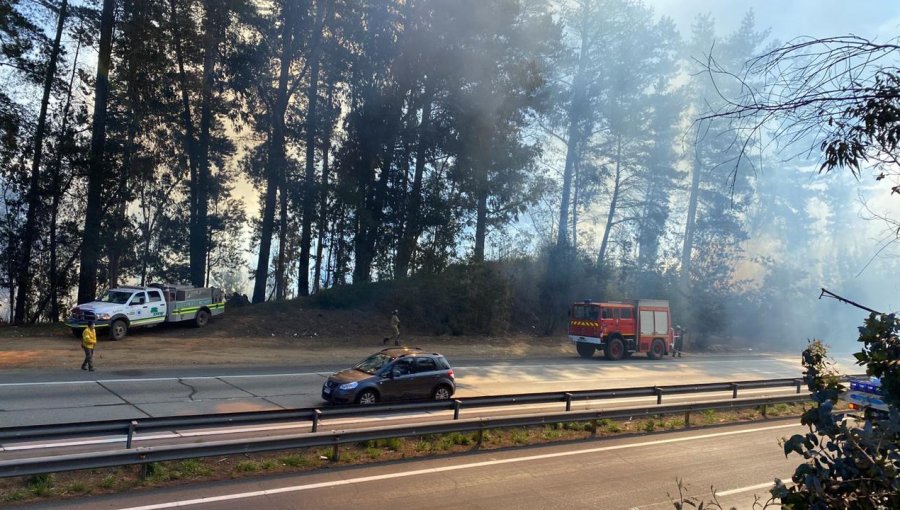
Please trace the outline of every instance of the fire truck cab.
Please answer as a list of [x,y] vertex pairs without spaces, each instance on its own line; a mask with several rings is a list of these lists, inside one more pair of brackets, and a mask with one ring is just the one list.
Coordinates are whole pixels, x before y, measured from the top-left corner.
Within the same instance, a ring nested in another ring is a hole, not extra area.
[[606,359],[617,360],[627,357],[636,352],[646,353],[649,359],[659,359],[674,350],[674,334],[668,300],[639,300],[615,302],[594,302],[587,300],[573,305],[569,314],[569,324],[568,333],[570,341],[574,343],[580,356],[590,359],[596,350],[603,350]]

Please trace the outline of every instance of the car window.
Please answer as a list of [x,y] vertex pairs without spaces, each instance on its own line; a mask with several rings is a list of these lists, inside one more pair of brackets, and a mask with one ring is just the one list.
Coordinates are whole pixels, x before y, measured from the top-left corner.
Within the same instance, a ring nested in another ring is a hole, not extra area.
[[601,318],[604,319],[611,319],[612,317],[612,310],[608,308],[602,308],[601,313]]
[[392,369],[394,377],[407,375],[413,373],[413,359],[409,358],[402,358],[397,361],[394,365]]
[[140,305],[146,303],[146,293],[142,292],[138,293],[135,293],[133,298],[132,299],[130,304],[133,305]]
[[355,366],[354,368],[363,372],[371,374],[375,374],[379,370],[395,358],[382,353],[377,353],[370,356]]
[[632,319],[632,310],[629,308],[623,308],[625,309],[621,309],[621,318],[624,319]]
[[436,360],[435,360],[440,370],[449,370],[450,366],[446,359],[442,357],[437,357]]
[[104,302],[119,304],[125,304],[133,294],[131,292],[113,291],[106,291],[101,297],[99,301]]
[[434,371],[438,370],[435,360],[429,357],[421,357],[416,359],[416,372],[427,372]]
[[149,298],[149,302],[157,302],[162,301],[162,297],[159,291],[152,291],[148,293]]

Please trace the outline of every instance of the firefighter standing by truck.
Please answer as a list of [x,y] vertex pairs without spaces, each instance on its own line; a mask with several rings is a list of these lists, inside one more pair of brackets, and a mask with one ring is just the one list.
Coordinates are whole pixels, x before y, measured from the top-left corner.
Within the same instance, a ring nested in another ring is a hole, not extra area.
[[85,356],[81,369],[84,370],[94,371],[93,362],[93,355],[95,346],[97,341],[96,336],[96,332],[93,321],[88,323],[82,334],[82,345]]

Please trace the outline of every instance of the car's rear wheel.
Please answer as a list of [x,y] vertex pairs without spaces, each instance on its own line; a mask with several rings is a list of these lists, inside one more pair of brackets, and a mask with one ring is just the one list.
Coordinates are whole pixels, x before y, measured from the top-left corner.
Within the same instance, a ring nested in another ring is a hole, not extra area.
[[109,335],[111,339],[116,341],[120,340],[126,336],[128,330],[128,326],[125,321],[121,320],[116,320],[110,325]]
[[452,391],[450,387],[442,384],[435,388],[432,394],[432,398],[435,400],[449,400],[452,395]]
[[665,354],[665,345],[662,339],[654,339],[648,352],[648,358],[654,360],[658,360],[662,358]]
[[357,404],[364,405],[369,405],[374,404],[378,402],[378,396],[376,392],[372,390],[365,390],[359,394],[356,399]]
[[593,356],[596,349],[594,345],[584,342],[576,342],[576,349],[579,355],[583,358],[590,358]]
[[619,361],[625,356],[625,350],[624,343],[621,338],[617,337],[608,338],[604,351],[605,359],[613,361]]

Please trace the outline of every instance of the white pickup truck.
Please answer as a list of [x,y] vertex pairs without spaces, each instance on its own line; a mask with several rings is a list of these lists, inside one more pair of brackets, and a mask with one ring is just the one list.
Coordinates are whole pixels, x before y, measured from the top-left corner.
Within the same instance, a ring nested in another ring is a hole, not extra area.
[[99,300],[81,304],[72,309],[66,324],[71,329],[74,336],[80,337],[88,322],[95,322],[95,328],[109,328],[109,336],[114,340],[119,340],[125,337],[130,328],[157,325],[164,322],[181,322],[190,321],[197,327],[204,327],[211,318],[224,313],[225,303],[223,291],[215,288],[200,288],[160,284],[152,284],[146,287],[124,286],[106,291]]

